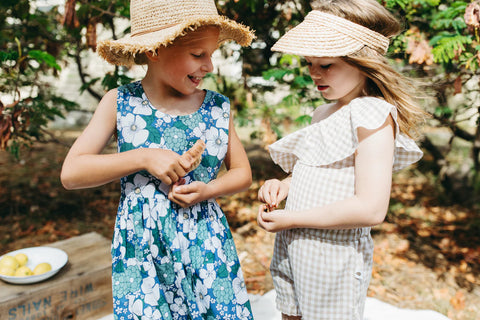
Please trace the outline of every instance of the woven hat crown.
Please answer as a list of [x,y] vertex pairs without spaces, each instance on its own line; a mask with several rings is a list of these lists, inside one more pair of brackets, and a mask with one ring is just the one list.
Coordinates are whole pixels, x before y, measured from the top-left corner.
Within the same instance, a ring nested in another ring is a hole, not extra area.
[[203,26],[217,26],[220,32],[218,42],[220,44],[226,41],[232,40],[243,46],[248,46],[255,37],[254,33],[250,28],[218,14],[214,0],[131,0],[130,7],[131,34],[117,40],[105,40],[98,42],[97,49],[99,55],[109,62],[116,65],[130,65],[134,63],[145,64],[147,59],[142,59],[142,54],[149,51],[153,52],[162,46],[168,46],[177,38],[182,36]]
[[185,20],[209,16],[218,16],[214,0],[132,0],[130,6],[131,34],[133,36],[154,32],[181,23]]

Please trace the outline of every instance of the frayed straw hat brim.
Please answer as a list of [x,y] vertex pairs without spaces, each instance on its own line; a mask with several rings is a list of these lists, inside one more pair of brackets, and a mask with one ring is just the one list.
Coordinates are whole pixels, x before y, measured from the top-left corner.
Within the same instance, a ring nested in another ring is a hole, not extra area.
[[218,15],[214,15],[210,17],[206,16],[199,18],[181,21],[182,23],[156,31],[134,36],[127,36],[118,40],[107,40],[98,42],[97,53],[108,62],[115,65],[132,65],[135,61],[135,57],[149,51],[154,51],[162,46],[166,46],[172,43],[175,39],[184,35],[188,32],[195,30],[200,27],[209,25],[218,26],[220,30],[219,43],[220,44],[226,41],[232,40],[243,46],[248,46],[255,37],[253,32],[247,27],[223,16]]

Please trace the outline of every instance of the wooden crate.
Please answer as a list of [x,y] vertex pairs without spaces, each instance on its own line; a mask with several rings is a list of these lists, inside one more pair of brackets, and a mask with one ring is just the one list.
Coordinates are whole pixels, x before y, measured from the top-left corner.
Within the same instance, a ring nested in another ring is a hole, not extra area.
[[64,250],[68,255],[68,262],[60,272],[52,277],[42,282],[33,284],[10,284],[0,281],[0,320],[11,320],[95,320],[112,313],[111,268],[110,241],[95,232],[46,245]]

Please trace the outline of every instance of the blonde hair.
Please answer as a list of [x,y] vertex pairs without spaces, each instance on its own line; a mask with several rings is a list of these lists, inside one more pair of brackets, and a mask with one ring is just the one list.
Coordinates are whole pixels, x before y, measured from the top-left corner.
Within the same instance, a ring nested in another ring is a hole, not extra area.
[[[427,113],[421,109],[416,100],[415,88],[412,80],[402,75],[393,68],[385,57],[377,51],[365,46],[358,51],[342,58],[346,62],[360,70],[368,79],[363,94],[367,96],[380,97],[395,106],[398,112],[398,123],[400,131],[410,137],[414,137],[418,133],[417,124],[426,118]],[[311,2],[312,9],[338,16],[373,30],[389,38],[400,33],[402,28],[398,20],[385,8],[375,0],[322,0]]]

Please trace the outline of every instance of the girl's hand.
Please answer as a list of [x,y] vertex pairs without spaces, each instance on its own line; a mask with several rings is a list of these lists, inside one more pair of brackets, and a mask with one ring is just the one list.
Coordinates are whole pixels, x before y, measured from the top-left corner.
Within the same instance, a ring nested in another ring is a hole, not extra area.
[[163,182],[168,185],[175,183],[185,176],[191,166],[192,159],[188,159],[179,155],[175,152],[170,150],[151,148],[153,149],[142,149],[144,154],[144,168],[151,174]]
[[208,199],[207,190],[207,185],[203,182],[198,181],[194,181],[188,185],[184,185],[185,181],[183,178],[171,186],[168,196],[169,200],[170,200],[178,204],[184,208],[189,207],[195,204],[204,200]]
[[193,147],[186,151],[183,155],[179,155],[173,151],[162,149],[144,149],[147,155],[145,163],[146,169],[149,173],[153,175],[168,185],[175,183],[185,176],[189,172],[195,169],[200,163],[202,158],[202,154],[205,148],[205,144],[202,140],[198,140]]
[[261,205],[257,217],[257,221],[259,226],[265,230],[269,232],[277,232],[282,230],[294,228],[295,227],[292,222],[293,221],[291,211],[281,210],[268,211],[267,205]]
[[258,200],[266,204],[269,211],[277,207],[279,203],[287,197],[289,188],[289,184],[283,181],[276,179],[272,179],[266,181],[259,190],[258,195]]

